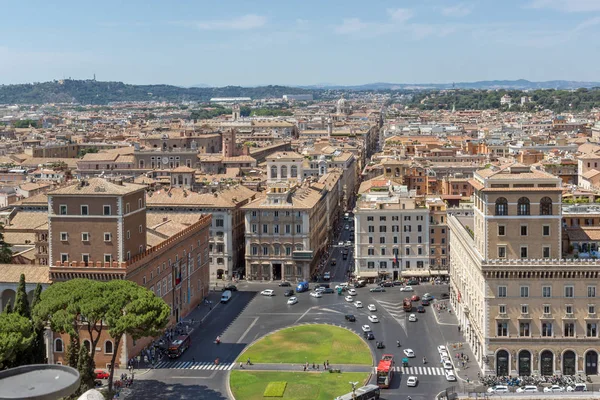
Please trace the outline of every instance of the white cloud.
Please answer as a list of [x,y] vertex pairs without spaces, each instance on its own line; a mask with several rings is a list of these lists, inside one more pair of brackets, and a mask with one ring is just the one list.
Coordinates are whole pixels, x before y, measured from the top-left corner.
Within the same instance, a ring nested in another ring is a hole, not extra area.
[[217,20],[199,21],[194,24],[198,29],[205,30],[249,30],[259,28],[265,25],[267,21],[267,17],[254,14],[249,14],[226,20]]
[[412,10],[403,8],[398,8],[396,9],[388,9],[387,12],[393,22],[405,22],[413,17],[414,14]]
[[571,12],[581,12],[600,11],[600,0],[532,0],[527,7],[536,9],[547,8],[556,10],[560,11]]
[[454,6],[447,7],[441,8],[441,12],[444,16],[451,17],[463,17],[468,15],[472,12],[473,6],[461,3]]
[[335,27],[335,32],[339,34],[350,34],[359,32],[367,30],[372,24],[367,23],[363,22],[358,18],[346,18],[348,19],[343,19],[342,24]]

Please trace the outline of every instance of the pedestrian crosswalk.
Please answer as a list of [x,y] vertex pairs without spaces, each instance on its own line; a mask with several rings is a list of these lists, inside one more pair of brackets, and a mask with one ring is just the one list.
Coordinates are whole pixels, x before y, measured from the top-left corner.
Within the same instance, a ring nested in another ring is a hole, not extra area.
[[435,367],[397,367],[393,367],[395,372],[401,372],[408,375],[445,375],[443,368]]
[[224,371],[233,369],[235,363],[223,363],[218,365],[213,362],[171,361],[170,360],[161,362],[154,369],[177,369],[200,370]]

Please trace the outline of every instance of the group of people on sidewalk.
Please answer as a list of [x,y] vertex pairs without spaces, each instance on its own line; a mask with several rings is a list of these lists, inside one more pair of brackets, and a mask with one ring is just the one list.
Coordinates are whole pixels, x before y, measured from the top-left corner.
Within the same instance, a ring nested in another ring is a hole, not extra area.
[[[323,364],[324,370],[328,370],[330,367],[329,360],[326,360]],[[312,369],[315,370],[315,369],[318,370],[320,369],[320,365],[318,364],[313,363],[312,365]],[[306,371],[309,369],[309,364],[310,363],[306,362],[303,367],[303,370]]]

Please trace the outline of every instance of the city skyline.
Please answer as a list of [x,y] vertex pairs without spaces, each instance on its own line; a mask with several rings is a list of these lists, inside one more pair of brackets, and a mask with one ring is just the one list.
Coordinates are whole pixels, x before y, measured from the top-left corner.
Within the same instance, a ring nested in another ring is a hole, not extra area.
[[[598,32],[600,21],[600,3],[589,0],[529,0],[525,2],[512,1],[501,4],[474,1],[450,2],[430,0],[418,3],[387,1],[367,6],[357,1],[320,3],[314,1],[276,4],[265,1],[228,3],[227,7],[186,2],[166,5],[156,3],[149,7],[137,0],[124,5],[110,2],[94,7],[73,2],[62,2],[60,7],[52,7],[42,2],[35,2],[36,12],[30,13],[32,4],[11,3],[4,6],[8,18],[0,29],[1,36],[12,39],[0,45],[0,57],[4,61],[0,67],[1,84],[36,82],[65,78],[90,79],[95,75],[98,80],[145,84],[199,85],[220,86],[232,85],[253,86],[270,84],[293,85],[353,85],[377,82],[406,83],[436,83],[504,79],[597,81],[598,77],[589,66],[597,62],[593,42],[583,40]],[[582,53],[588,62],[575,63],[563,55]]]

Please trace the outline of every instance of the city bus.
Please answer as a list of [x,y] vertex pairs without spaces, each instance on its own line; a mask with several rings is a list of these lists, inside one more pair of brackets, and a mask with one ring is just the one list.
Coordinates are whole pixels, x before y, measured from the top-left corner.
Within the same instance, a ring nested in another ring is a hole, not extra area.
[[181,335],[171,342],[168,349],[168,354],[169,358],[176,358],[182,355],[185,351],[189,347],[191,343],[191,339],[189,335]]
[[393,378],[394,362],[394,356],[389,354],[384,354],[378,364],[377,369],[377,384],[379,388],[387,389],[390,385]]
[[354,393],[351,392],[342,396],[336,397],[335,400],[375,400],[380,398],[380,388],[376,385],[367,385],[356,389]]

